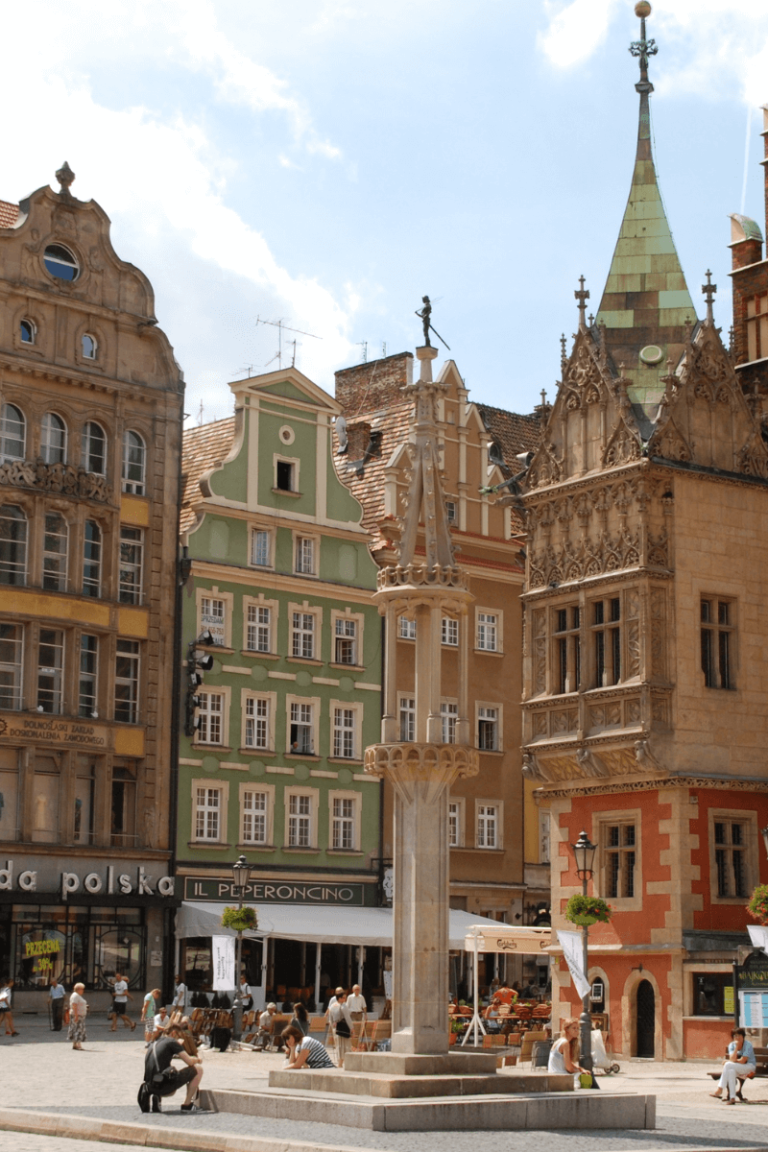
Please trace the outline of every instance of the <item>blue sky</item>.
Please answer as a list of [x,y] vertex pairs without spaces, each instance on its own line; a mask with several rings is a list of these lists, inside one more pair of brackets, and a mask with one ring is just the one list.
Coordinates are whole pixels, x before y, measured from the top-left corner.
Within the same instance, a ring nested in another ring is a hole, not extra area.
[[[74,194],[98,200],[112,219],[115,250],[147,272],[156,290],[156,311],[186,374],[191,422],[230,414],[229,380],[276,367],[277,331],[256,319],[278,320],[312,335],[297,335],[296,365],[331,392],[334,370],[370,358],[416,346],[421,328],[413,313],[425,292],[434,299],[433,317],[476,400],[526,412],[559,373],[559,336],[575,328],[574,288],[583,271],[597,310],[629,189],[637,127],[636,63],[626,50],[639,31],[632,0],[359,0],[132,0],[72,0],[67,5],[39,0],[28,8],[36,29],[0,76],[4,107],[15,109],[18,130],[0,165],[0,198],[15,200],[50,180],[65,157],[77,174]],[[695,303],[709,266],[719,287],[715,316],[727,333],[730,317],[729,212],[741,210],[747,145],[746,213],[763,224],[761,105],[768,101],[768,5],[755,0],[658,0],[647,28],[661,49],[651,64],[656,160],[667,211]]]

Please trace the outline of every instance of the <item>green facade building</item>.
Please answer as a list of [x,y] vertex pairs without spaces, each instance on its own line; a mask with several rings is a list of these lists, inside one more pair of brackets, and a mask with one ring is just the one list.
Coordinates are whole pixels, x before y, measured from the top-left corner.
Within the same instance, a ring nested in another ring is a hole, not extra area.
[[[268,941],[244,943],[244,968],[258,1000],[268,991],[278,996],[357,978],[363,959],[350,942],[314,946],[318,935],[332,936],[335,909],[377,905],[380,875],[380,795],[378,782],[363,774],[363,749],[379,738],[381,709],[381,622],[371,597],[378,569],[370,554],[360,505],[335,474],[331,429],[340,409],[335,400],[293,367],[234,383],[235,417],[188,430],[184,445],[185,492],[182,519],[182,659],[185,663],[182,736],[178,771],[176,873],[184,904],[178,918],[179,965],[191,990],[211,987],[210,942],[205,920],[233,899],[232,863],[243,852],[252,868],[247,900],[256,906]],[[315,929],[307,940],[298,939],[309,912]]]

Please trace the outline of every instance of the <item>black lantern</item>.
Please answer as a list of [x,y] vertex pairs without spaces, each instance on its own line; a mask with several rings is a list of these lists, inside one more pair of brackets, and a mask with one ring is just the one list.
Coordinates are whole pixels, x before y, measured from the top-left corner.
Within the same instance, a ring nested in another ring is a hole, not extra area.
[[250,875],[250,866],[244,855],[241,855],[232,866],[234,885],[242,898],[248,883]]
[[597,849],[597,844],[593,844],[589,839],[585,831],[582,831],[576,844],[571,845],[573,850],[576,862],[578,876],[583,881],[589,879],[593,874],[593,865],[595,853]]

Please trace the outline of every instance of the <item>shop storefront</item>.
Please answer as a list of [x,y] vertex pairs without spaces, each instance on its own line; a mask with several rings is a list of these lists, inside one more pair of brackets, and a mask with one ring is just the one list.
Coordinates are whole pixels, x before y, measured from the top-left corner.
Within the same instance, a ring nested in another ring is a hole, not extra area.
[[165,970],[173,963],[165,948],[165,941],[172,938],[172,913],[177,904],[173,879],[165,874],[165,861],[159,862],[156,868],[146,861],[122,859],[108,863],[104,858],[39,856],[34,858],[8,857],[1,860],[0,875],[0,974],[9,974],[16,983],[15,1002],[20,1009],[44,1011],[42,998],[54,976],[69,992],[77,981],[85,985],[92,1008],[100,1009],[110,1004],[110,989],[117,971],[124,975],[134,996],[155,985],[166,986],[173,974]]

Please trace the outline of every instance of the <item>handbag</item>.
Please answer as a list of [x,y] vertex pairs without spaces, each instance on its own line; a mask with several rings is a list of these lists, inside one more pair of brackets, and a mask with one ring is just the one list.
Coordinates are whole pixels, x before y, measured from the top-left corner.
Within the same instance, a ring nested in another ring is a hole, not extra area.
[[349,1026],[344,1017],[340,1018],[335,1027],[336,1035],[345,1038],[351,1038],[351,1031]]

